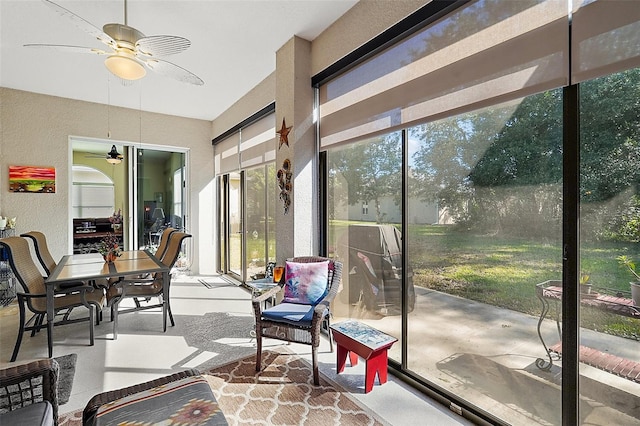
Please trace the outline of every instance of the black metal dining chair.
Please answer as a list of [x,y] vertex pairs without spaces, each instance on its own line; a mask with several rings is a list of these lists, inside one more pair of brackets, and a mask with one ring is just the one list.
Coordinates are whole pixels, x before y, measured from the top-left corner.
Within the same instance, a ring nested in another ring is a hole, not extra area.
[[[162,308],[163,312],[163,331],[166,331],[167,316],[169,317],[172,327],[176,325],[171,310],[169,297],[164,297],[164,286],[168,286],[166,294],[169,294],[171,275],[168,282],[163,282],[163,277],[161,273],[157,273],[147,279],[136,277],[123,277],[111,285],[107,291],[107,299],[112,311],[112,319],[114,323],[113,333],[115,338],[117,338],[118,321],[118,315],[126,313],[155,308]],[[177,231],[171,233],[167,244],[167,248],[164,255],[160,260],[163,264],[169,268],[173,268],[180,254],[184,240],[192,236],[184,232]],[[134,299],[136,302],[135,306],[127,309],[119,310],[119,306],[122,301],[128,298]],[[155,297],[159,299],[159,303],[147,304],[144,299],[149,300]]]
[[177,231],[175,228],[168,227],[162,231],[159,242],[158,246],[154,254],[158,259],[162,259],[168,247],[169,238],[171,234]]
[[[29,245],[26,239],[22,237],[7,237],[0,240],[0,245],[6,250],[13,273],[23,288],[22,292],[16,291],[20,316],[19,330],[11,360],[12,362],[16,360],[24,331],[32,331],[32,336],[42,328],[47,328],[47,324],[44,325],[47,309],[45,279],[41,274],[31,255]],[[58,287],[54,289],[54,311],[56,315],[63,313],[62,319],[54,322],[55,326],[89,320],[90,344],[94,345],[94,320],[96,312],[100,312],[105,303],[104,291],[81,283],[73,287],[64,288]],[[70,318],[68,312],[72,309],[81,306],[87,307],[90,317],[76,318]],[[48,334],[48,344],[49,354],[52,354],[52,339]],[[28,321],[26,318],[26,307],[33,315]]]

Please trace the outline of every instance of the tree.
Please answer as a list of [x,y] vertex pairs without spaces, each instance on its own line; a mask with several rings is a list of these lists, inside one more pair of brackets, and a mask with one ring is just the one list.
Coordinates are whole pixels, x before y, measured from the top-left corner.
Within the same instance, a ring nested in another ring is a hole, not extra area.
[[[348,198],[347,202],[351,205],[364,202],[369,203],[373,202],[376,213],[376,223],[384,223],[384,214],[379,207],[381,199],[388,196],[394,198],[396,205],[400,206],[401,172],[401,154],[400,133],[396,132],[359,143],[354,144],[342,149],[332,151],[329,160],[329,167],[334,175],[330,182],[338,182],[337,175],[342,177],[341,181],[346,182],[347,186]],[[337,200],[331,198],[330,203],[334,207]]]
[[[412,192],[426,201],[436,201],[448,210],[458,223],[466,226],[502,232],[539,232],[534,229],[543,226],[547,229],[556,221],[561,192],[562,164],[561,104],[560,91],[552,91],[522,99],[518,104],[511,103],[461,115],[416,127],[410,134],[422,142],[412,161]],[[522,219],[525,214],[529,228],[519,220],[513,221],[514,217]]]

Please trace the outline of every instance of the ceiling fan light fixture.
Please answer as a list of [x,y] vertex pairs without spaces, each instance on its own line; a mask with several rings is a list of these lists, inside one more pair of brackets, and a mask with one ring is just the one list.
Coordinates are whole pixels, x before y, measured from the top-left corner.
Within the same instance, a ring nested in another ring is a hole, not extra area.
[[125,55],[119,54],[115,54],[108,57],[105,61],[105,65],[110,72],[116,76],[124,80],[138,80],[146,75],[146,71],[144,67],[141,63],[134,59]]
[[127,25],[127,0],[124,0],[124,24],[116,23],[107,23],[103,25],[102,30],[69,10],[55,3],[51,0],[42,0],[45,4],[53,9],[75,26],[106,45],[109,49],[105,50],[89,47],[47,44],[25,44],[26,47],[48,47],[63,51],[72,52],[90,53],[96,55],[107,55],[105,65],[109,71],[118,77],[125,86],[130,84],[146,75],[146,67],[154,72],[181,82],[200,86],[204,84],[203,80],[187,70],[161,58],[183,52],[190,47],[191,41],[183,37],[170,35],[157,35],[147,36],[137,29]]
[[116,164],[120,164],[122,160],[122,156],[118,151],[114,144],[111,149],[107,154],[106,159],[107,162],[114,165]]

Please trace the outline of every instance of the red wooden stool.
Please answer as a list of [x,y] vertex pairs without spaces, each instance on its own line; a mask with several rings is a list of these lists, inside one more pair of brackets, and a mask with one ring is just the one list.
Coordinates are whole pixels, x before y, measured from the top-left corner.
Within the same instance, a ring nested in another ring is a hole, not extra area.
[[343,372],[345,367],[347,354],[349,355],[351,366],[357,365],[358,356],[362,357],[366,362],[365,385],[365,394],[372,390],[376,374],[378,375],[379,383],[383,384],[387,382],[388,371],[387,366],[388,357],[387,352],[390,347],[397,341],[397,339],[358,321],[349,320],[340,323],[331,325],[333,337],[337,345],[337,373]]

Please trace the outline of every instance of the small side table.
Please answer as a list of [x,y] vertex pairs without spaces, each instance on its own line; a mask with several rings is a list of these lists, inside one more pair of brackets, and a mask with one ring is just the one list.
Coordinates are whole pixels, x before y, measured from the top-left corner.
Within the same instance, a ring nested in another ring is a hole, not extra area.
[[[251,281],[247,281],[246,284],[252,292],[252,297],[258,296],[278,285],[278,283],[273,282],[273,277],[268,277],[266,278],[253,280]],[[274,303],[273,298],[269,301],[271,304],[272,307]],[[267,300],[265,300],[265,310],[267,307]]]
[[362,357],[366,362],[365,385],[365,394],[372,390],[376,374],[378,375],[379,383],[382,384],[386,383],[388,374],[387,364],[388,358],[387,351],[398,339],[367,325],[354,320],[348,320],[339,323],[330,325],[334,339],[337,345],[337,373],[343,372],[345,367],[347,354],[349,355],[351,366],[357,365],[358,356]]
[[[273,277],[269,277],[265,278],[248,281],[244,284],[250,289],[253,297],[259,296],[269,290],[278,285],[278,283],[273,283]],[[275,297],[272,297],[268,300],[264,300],[264,309],[267,309],[267,303],[269,302],[272,307],[275,303]],[[250,337],[256,337],[256,333],[255,328],[249,332]]]

